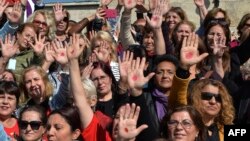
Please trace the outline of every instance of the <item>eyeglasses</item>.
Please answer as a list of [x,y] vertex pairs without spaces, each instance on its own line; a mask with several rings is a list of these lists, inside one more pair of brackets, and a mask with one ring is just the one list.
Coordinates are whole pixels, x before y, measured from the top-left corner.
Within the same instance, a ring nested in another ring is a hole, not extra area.
[[41,125],[43,125],[41,121],[29,121],[31,122],[21,120],[19,123],[19,125],[20,129],[24,130],[27,129],[28,125],[30,125],[31,129],[34,130],[38,130],[39,129]]
[[37,20],[33,20],[33,23],[37,25],[40,25],[41,23],[42,27],[47,27],[47,23],[46,22],[42,22]]
[[192,127],[193,123],[192,121],[186,119],[181,121],[174,120],[170,120],[167,124],[169,128],[176,128],[180,123],[182,127],[186,129],[190,129]]
[[217,102],[221,102],[222,101],[221,96],[220,94],[215,94],[208,92],[202,92],[201,95],[201,99],[204,100],[210,100],[214,97]]

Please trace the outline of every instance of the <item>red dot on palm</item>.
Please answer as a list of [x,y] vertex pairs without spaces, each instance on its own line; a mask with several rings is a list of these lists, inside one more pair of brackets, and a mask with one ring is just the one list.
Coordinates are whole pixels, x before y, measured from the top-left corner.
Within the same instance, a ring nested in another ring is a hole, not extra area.
[[60,53],[60,56],[65,56],[65,54],[64,53]]
[[187,59],[191,59],[193,57],[193,53],[191,52],[189,52],[185,54],[185,56]]
[[155,16],[153,16],[152,19],[153,21],[157,21],[159,18]]
[[135,74],[132,78],[133,81],[136,81],[138,78]]
[[74,50],[72,50],[71,53],[72,55],[74,52]]
[[128,0],[128,4],[131,4],[133,2],[130,0]]
[[124,132],[128,132],[128,128],[123,129],[126,131]]

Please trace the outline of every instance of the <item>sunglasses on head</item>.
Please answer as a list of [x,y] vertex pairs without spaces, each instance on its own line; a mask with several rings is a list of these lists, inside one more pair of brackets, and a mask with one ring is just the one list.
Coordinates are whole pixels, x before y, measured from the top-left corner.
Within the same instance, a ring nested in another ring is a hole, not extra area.
[[219,18],[217,19],[213,19],[209,21],[209,24],[215,25],[213,24],[219,24],[223,26],[229,26],[229,23],[223,18]]
[[29,121],[31,122],[21,120],[19,123],[19,125],[20,129],[24,130],[27,129],[28,125],[30,125],[31,129],[34,130],[38,130],[39,129],[41,125],[43,125],[41,121]]
[[216,94],[208,92],[202,92],[201,95],[201,99],[204,100],[210,100],[214,97],[217,102],[221,102],[222,100],[221,99],[221,95],[220,94]]

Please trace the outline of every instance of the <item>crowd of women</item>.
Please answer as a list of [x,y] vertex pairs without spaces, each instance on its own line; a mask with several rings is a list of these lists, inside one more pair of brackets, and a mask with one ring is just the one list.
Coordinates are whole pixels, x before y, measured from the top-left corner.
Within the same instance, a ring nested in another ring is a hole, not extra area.
[[[188,14],[180,7],[173,7],[170,0],[148,0],[149,5],[145,5],[145,0],[118,0],[116,9],[109,6],[112,0],[100,0],[100,7],[92,14],[78,21],[71,20],[69,12],[59,3],[55,3],[52,10],[39,9],[34,11],[24,22],[23,17],[26,4],[19,0],[11,3],[7,0],[0,0],[0,50],[0,141],[71,141],[75,140],[84,141],[159,141],[163,140],[178,141],[224,141],[224,125],[243,124],[250,124],[249,74],[250,38],[250,13],[243,15],[237,27],[238,37],[232,38],[230,27],[230,18],[225,9],[215,7],[208,11],[205,5],[205,0],[193,0],[200,14],[200,25],[197,29],[193,22],[188,20]],[[132,24],[131,20],[134,15],[138,17]],[[107,10],[114,12],[110,15]]]

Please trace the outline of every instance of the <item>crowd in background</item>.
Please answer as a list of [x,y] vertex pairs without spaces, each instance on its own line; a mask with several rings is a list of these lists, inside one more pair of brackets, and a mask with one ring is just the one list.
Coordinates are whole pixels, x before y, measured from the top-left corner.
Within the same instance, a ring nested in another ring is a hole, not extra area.
[[[250,53],[250,13],[243,15],[237,26],[237,38],[231,34],[230,27],[231,21],[226,9],[219,8],[219,0],[215,0],[215,7],[208,11],[203,0],[192,0],[199,11],[200,19],[200,24],[195,26],[193,22],[189,20],[188,15],[181,7],[172,6],[170,0],[118,0],[116,7],[108,6],[113,0],[100,0],[100,5],[95,12],[90,14],[79,21],[71,20],[70,14],[61,3],[55,3],[52,10],[46,10],[42,0],[0,0],[0,141],[148,141],[224,141],[224,125],[250,124],[250,99],[249,95]],[[137,16],[136,20],[132,24],[132,16]]]

